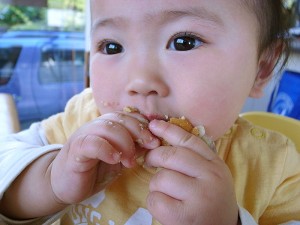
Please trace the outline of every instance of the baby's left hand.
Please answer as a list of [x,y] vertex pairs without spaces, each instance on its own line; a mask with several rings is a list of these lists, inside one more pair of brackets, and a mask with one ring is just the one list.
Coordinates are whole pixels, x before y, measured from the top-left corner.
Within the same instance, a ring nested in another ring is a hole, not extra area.
[[187,132],[175,125],[159,120],[150,121],[149,128],[153,134],[166,140],[171,146],[161,146],[153,150],[149,151],[145,159],[146,166],[149,166],[162,168],[152,179],[150,183],[150,193],[147,200],[148,209],[157,220],[164,225],[171,225],[194,224],[209,225],[214,224],[223,225],[236,225],[238,221],[238,208],[231,174],[225,162],[218,157],[201,139]]

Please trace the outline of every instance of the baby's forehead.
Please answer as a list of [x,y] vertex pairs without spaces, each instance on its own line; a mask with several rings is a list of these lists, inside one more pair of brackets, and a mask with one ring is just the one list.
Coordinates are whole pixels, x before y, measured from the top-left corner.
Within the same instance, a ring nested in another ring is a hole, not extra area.
[[206,18],[215,21],[220,20],[219,18],[225,17],[232,12],[241,11],[249,4],[236,4],[239,3],[247,3],[255,0],[212,0],[208,1],[200,0],[184,0],[184,4],[182,0],[149,0],[145,1],[135,0],[90,0],[91,7],[92,19],[99,17],[121,17],[121,15],[127,13],[126,17],[131,18],[137,15],[141,17],[147,17],[149,20],[154,19],[160,14],[162,14],[169,19],[172,15],[177,17],[180,13],[182,17],[189,14],[203,18],[208,17]]

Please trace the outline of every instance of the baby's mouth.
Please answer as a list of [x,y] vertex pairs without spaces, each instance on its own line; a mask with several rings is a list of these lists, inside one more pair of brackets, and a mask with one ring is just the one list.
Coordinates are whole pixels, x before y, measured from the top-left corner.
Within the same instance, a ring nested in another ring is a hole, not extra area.
[[164,115],[164,116],[156,114],[141,114],[144,116],[150,121],[155,120],[161,120],[168,121],[169,117],[170,116]]
[[199,137],[215,152],[217,152],[214,141],[213,141],[211,137],[207,136],[204,125],[199,125],[195,127],[193,127],[191,123],[184,117],[178,118],[173,118],[166,115],[163,116],[155,113],[151,114],[144,113],[142,112],[138,109],[137,108],[128,106],[123,109],[126,112],[139,113],[145,117],[148,121],[157,120],[163,120],[174,124]]
[[164,115],[156,113],[150,113],[144,112],[140,110],[137,108],[129,106],[125,107],[124,107],[123,111],[133,113],[138,113],[145,117],[148,121],[157,120],[161,120],[168,121],[169,117],[168,115]]

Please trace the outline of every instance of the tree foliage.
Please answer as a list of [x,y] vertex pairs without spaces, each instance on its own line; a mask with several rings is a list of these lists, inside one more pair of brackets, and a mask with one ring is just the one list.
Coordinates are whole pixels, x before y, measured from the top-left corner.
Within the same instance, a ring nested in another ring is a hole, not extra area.
[[85,7],[85,1],[83,0],[48,0],[48,7],[53,8],[71,9],[80,11],[84,11]]
[[[14,28],[18,28],[23,27],[24,30],[29,28],[34,29],[45,29],[47,22],[46,20],[47,8],[42,8],[27,6],[19,6],[0,3],[0,27],[8,29]],[[85,8],[85,0],[48,0],[48,8],[63,9],[70,9],[76,11],[83,12]]]
[[18,6],[6,5],[1,4],[0,7],[0,25],[9,27],[20,24],[27,24],[29,25],[35,22],[35,21],[39,21],[44,20],[45,16],[45,11],[41,9],[37,10],[33,7]]

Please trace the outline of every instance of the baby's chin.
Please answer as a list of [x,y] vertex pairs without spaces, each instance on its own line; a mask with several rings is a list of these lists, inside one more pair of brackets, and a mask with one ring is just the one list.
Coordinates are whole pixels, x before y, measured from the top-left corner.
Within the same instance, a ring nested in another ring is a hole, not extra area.
[[208,125],[207,132],[208,133],[213,137],[212,139],[216,141],[217,140],[221,138],[225,135],[228,135],[236,125],[237,121],[239,117],[238,115],[236,116],[228,117],[225,113],[221,119],[215,119],[211,121],[208,121]]

